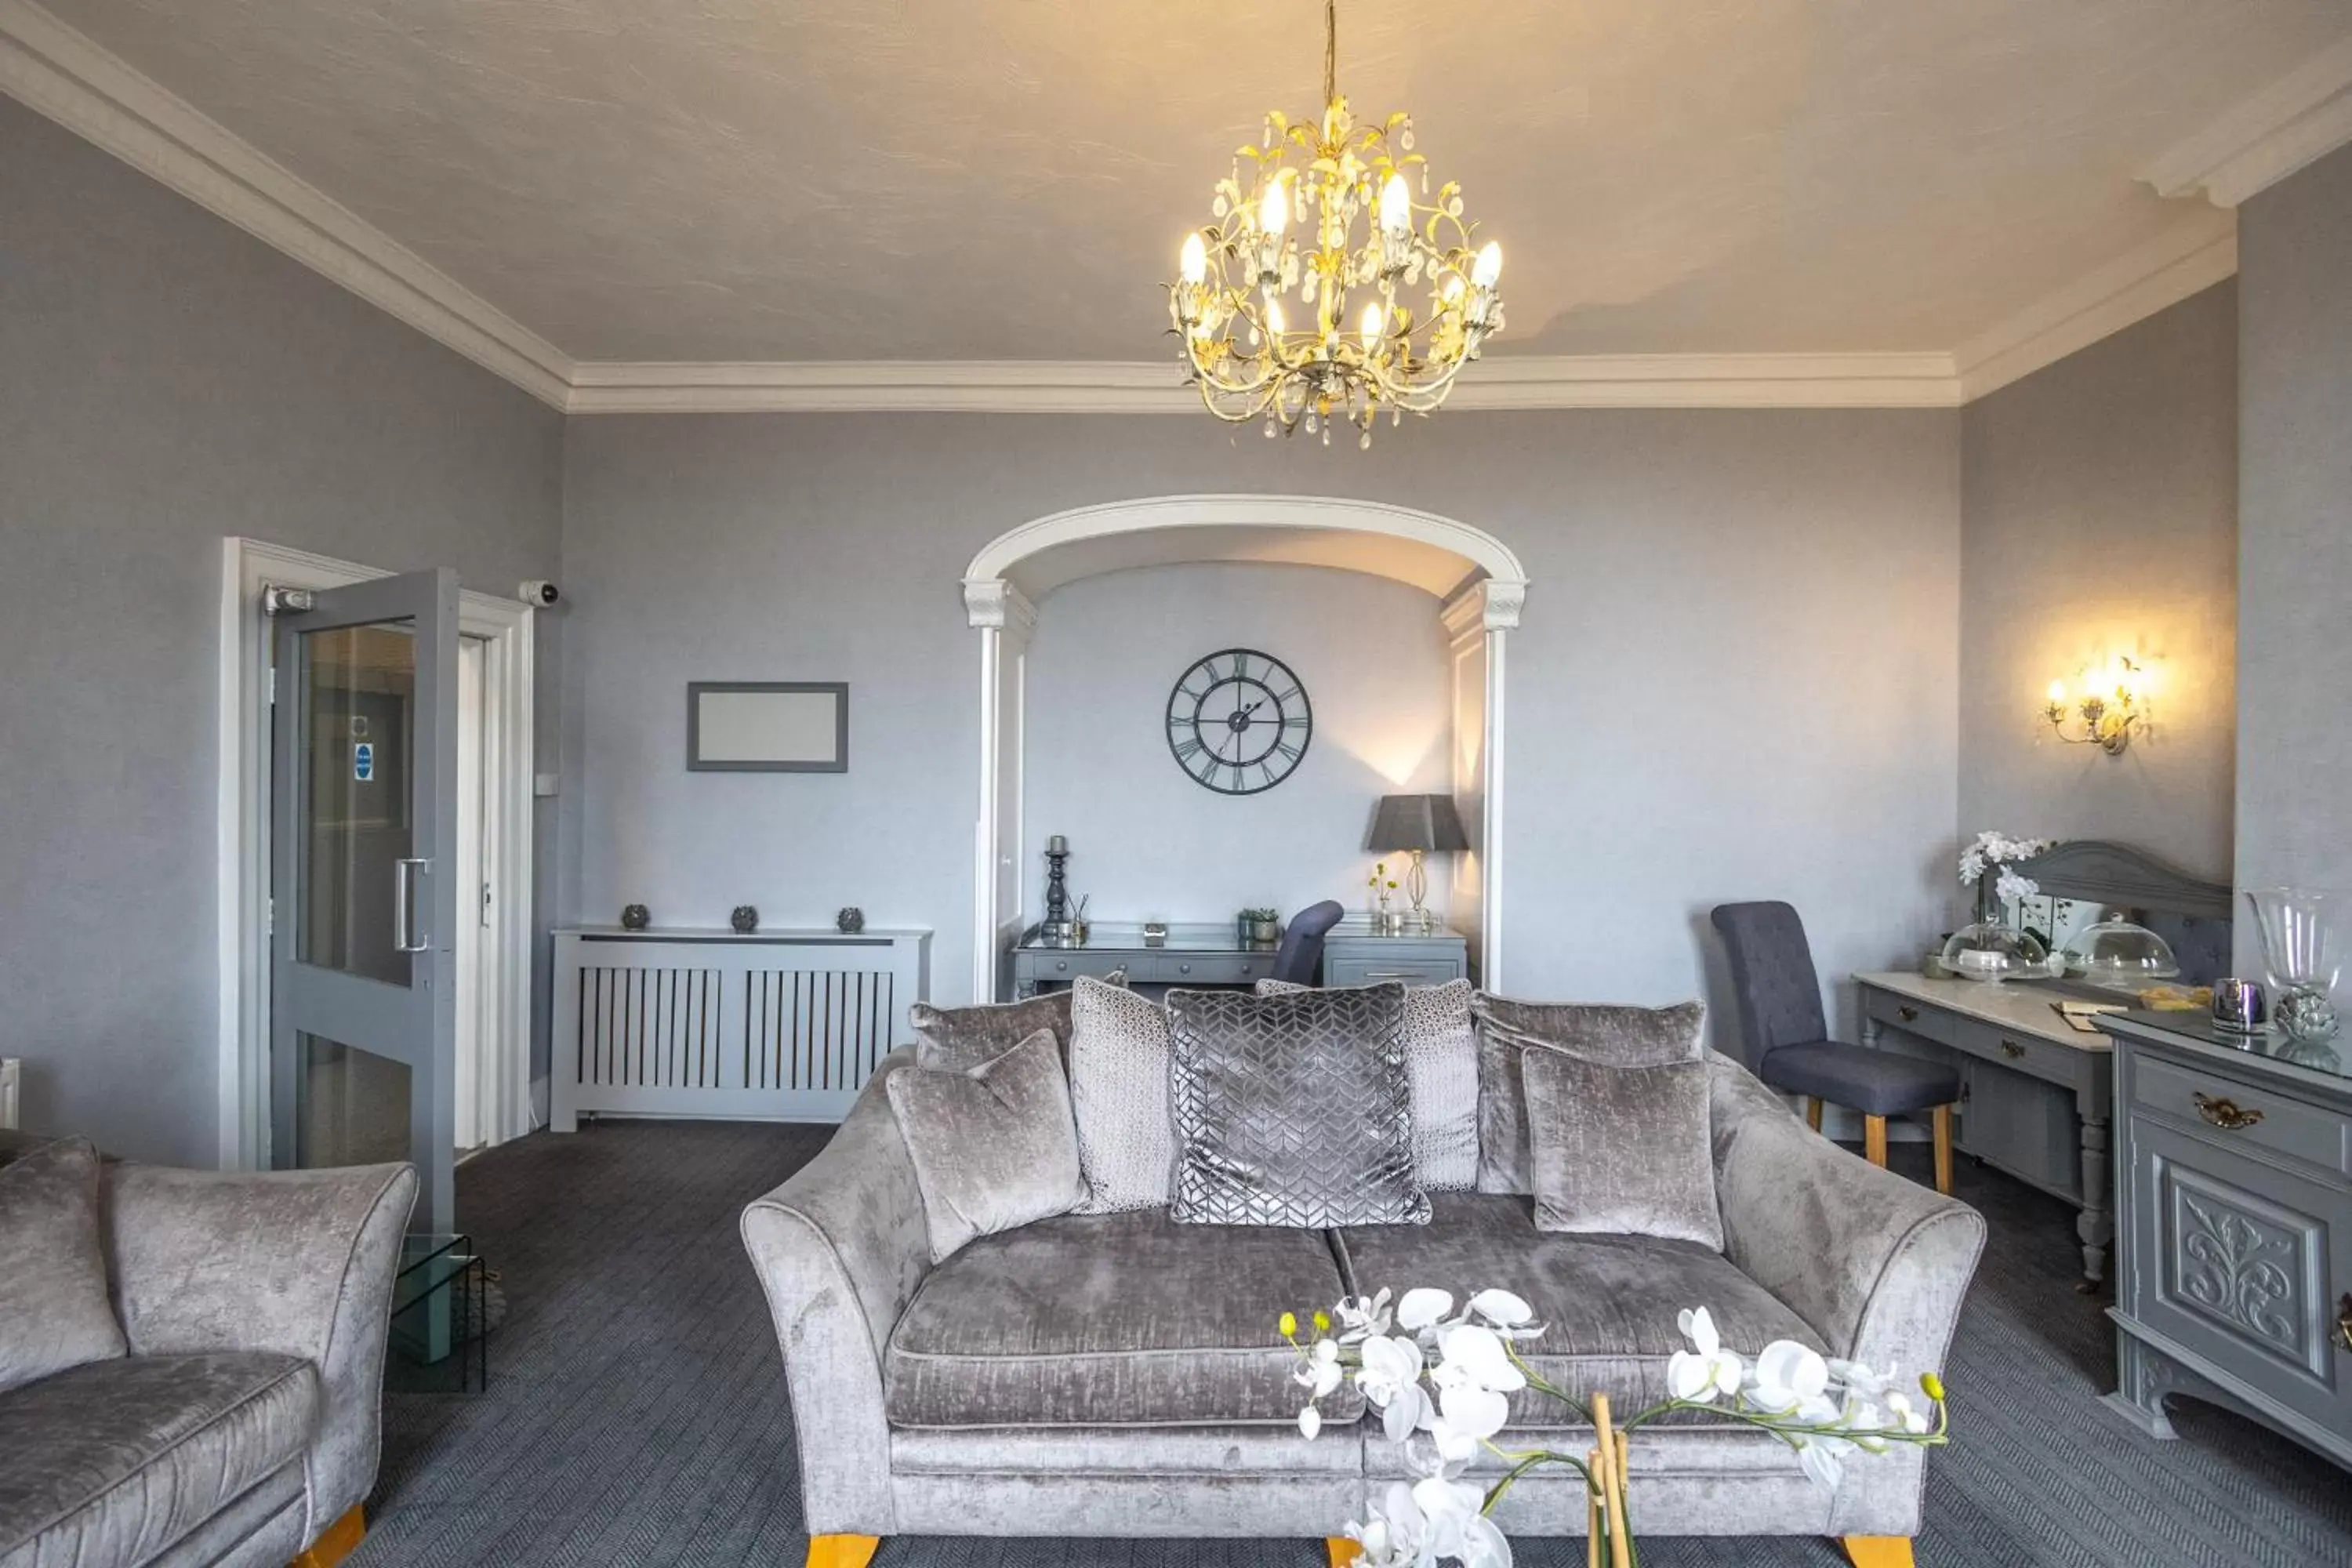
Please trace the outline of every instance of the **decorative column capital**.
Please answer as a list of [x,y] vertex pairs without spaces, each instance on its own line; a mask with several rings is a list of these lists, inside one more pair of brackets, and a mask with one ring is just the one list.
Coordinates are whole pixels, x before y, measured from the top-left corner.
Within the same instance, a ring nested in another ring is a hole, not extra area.
[[1037,615],[1034,605],[1005,578],[963,579],[961,587],[969,625],[975,628],[994,627],[1024,638],[1034,630]]
[[1488,579],[1470,584],[1446,601],[1440,615],[1449,637],[1457,642],[1475,634],[1517,628],[1528,587],[1524,581]]

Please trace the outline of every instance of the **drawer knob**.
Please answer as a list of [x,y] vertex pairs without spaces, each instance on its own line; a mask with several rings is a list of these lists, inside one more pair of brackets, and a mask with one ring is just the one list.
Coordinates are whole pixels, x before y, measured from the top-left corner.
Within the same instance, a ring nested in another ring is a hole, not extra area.
[[2004,1039],[1999,1044],[2002,1054],[2008,1059],[2019,1059],[2026,1055],[2025,1047],[2015,1042]]
[[1900,1021],[1906,1024],[1916,1022],[1919,1016],[1918,1009],[1915,1006],[1906,1005],[1898,1007],[1897,1016]]
[[2258,1109],[2242,1109],[2228,1098],[2210,1097],[2201,1092],[2194,1092],[2192,1099],[2200,1116],[2210,1124],[2224,1130],[2235,1131],[2251,1127],[2263,1121],[2264,1112]]
[[1056,967],[1057,972],[1066,972],[1068,966],[1067,960],[1057,961]]
[[1180,973],[1190,974],[1192,966],[1188,963],[1179,963]]

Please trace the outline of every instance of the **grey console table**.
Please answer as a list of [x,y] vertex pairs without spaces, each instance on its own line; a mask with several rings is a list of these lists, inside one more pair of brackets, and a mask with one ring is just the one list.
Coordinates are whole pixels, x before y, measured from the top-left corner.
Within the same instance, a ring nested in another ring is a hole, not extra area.
[[2173,1436],[2163,1401],[2175,1393],[2235,1409],[2352,1468],[2352,1079],[2338,1048],[2298,1046],[2275,1034],[2250,1040],[2221,1034],[2195,1016],[2133,1013],[2102,1020],[2115,1042],[2119,1236],[2116,1305],[2118,1389],[2108,1404],[2154,1436]]
[[[1033,928],[1010,955],[1015,995],[1025,996],[1071,983],[1082,975],[1101,979],[1121,971],[1131,983],[1202,986],[1245,986],[1272,974],[1276,944],[1243,942],[1232,923],[1171,923],[1160,942],[1146,943],[1140,924],[1097,923],[1084,944],[1046,942]],[[1446,928],[1393,935],[1381,935],[1369,917],[1346,918],[1326,936],[1321,980],[1329,986],[1359,985],[1396,979],[1413,984],[1439,984],[1469,974],[1465,938]]]
[[2080,1208],[2077,1223],[2086,1285],[2103,1280],[2115,1228],[2109,1165],[2113,1051],[2105,1036],[2078,1032],[2061,1020],[2052,1003],[2074,994],[2039,982],[1982,983],[1895,972],[1857,974],[1864,1045],[1947,1063],[1960,1072],[1962,1099],[1953,1134],[1956,1147]]

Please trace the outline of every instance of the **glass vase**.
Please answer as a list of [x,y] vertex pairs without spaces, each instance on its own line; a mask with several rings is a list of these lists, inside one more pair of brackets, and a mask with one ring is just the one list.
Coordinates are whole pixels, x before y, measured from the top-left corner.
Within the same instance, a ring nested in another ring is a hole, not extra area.
[[2329,1039],[2336,1034],[2340,1022],[2331,995],[2343,966],[2342,901],[2336,895],[2305,889],[2277,888],[2249,890],[2245,896],[2253,914],[2267,973],[2273,994],[2273,1017],[2291,1038],[2305,1042]]

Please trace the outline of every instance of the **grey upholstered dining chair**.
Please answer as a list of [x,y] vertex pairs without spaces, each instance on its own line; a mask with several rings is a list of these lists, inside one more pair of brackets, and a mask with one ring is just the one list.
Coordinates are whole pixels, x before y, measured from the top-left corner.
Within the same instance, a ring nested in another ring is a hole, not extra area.
[[1783,901],[1759,901],[1718,905],[1710,916],[1726,946],[1751,1070],[1770,1089],[1808,1098],[1808,1122],[1819,1131],[1824,1101],[1863,1112],[1867,1159],[1883,1168],[1886,1163],[1886,1118],[1931,1111],[1937,1190],[1948,1195],[1951,1186],[1951,1111],[1961,1092],[1958,1075],[1949,1066],[1834,1041],[1828,1037],[1816,969],[1798,911]]
[[1334,900],[1324,900],[1297,912],[1288,922],[1276,952],[1271,978],[1281,982],[1310,985],[1317,984],[1326,935],[1344,915],[1343,906]]

